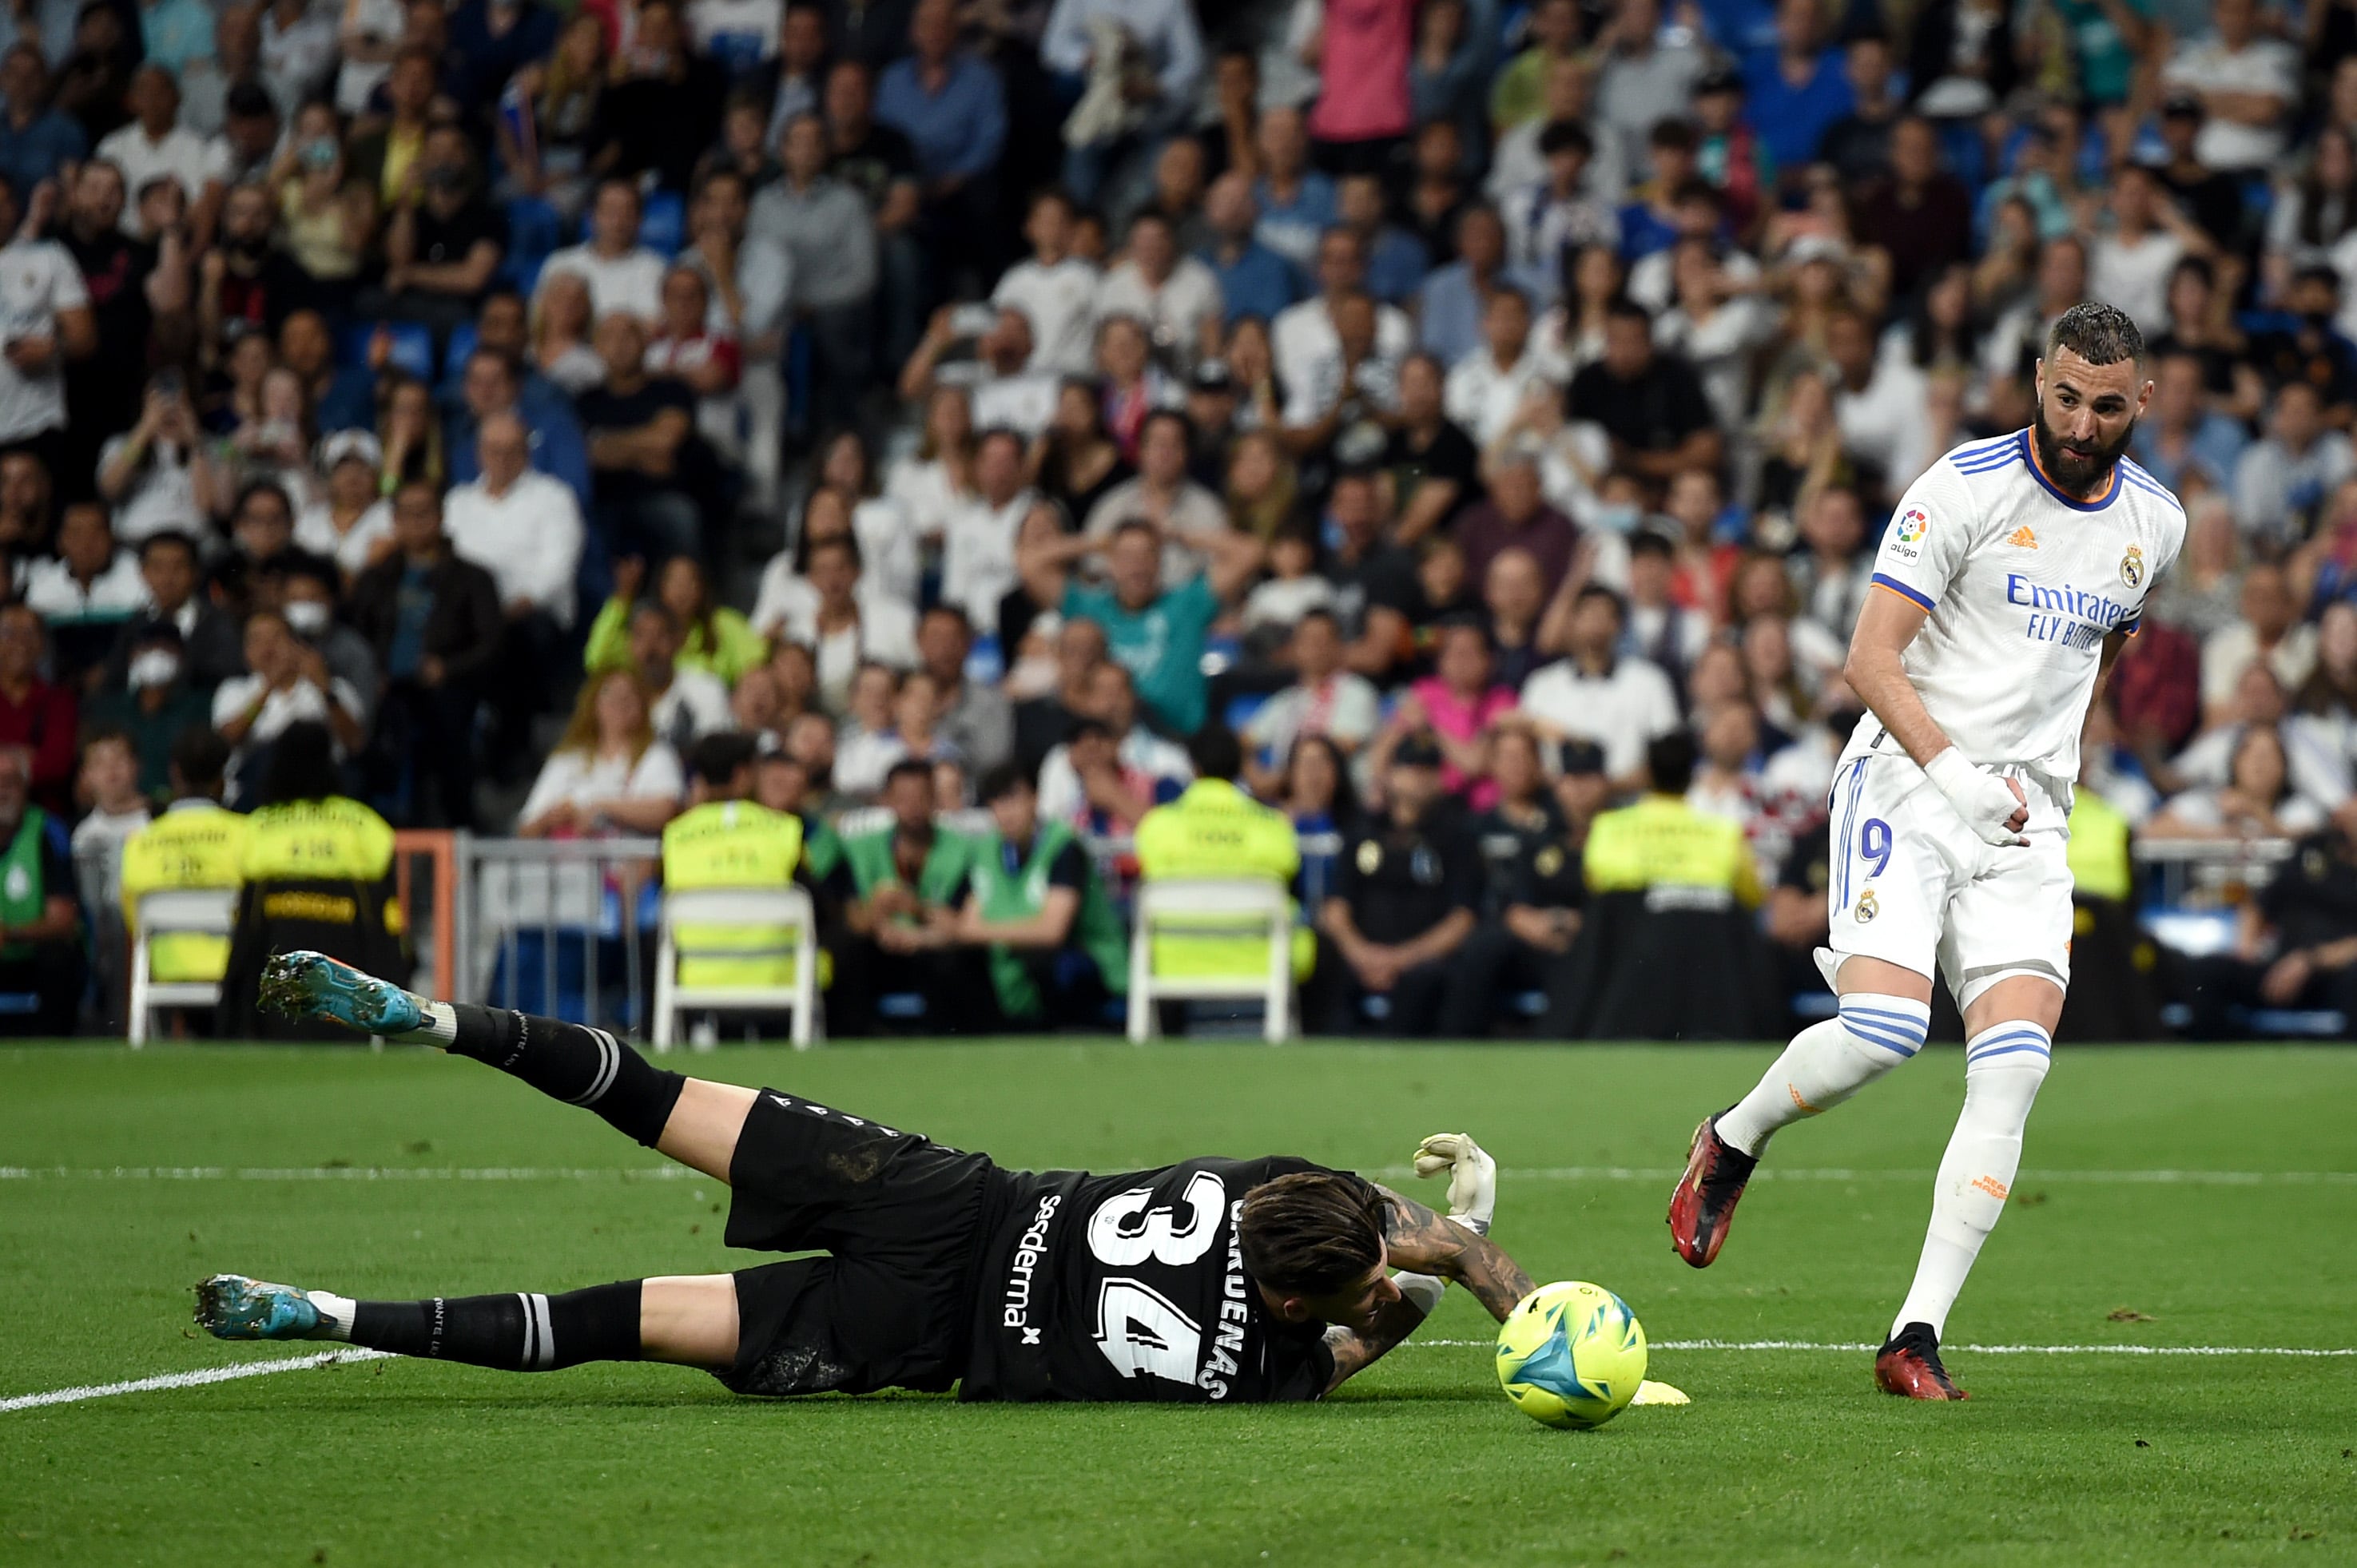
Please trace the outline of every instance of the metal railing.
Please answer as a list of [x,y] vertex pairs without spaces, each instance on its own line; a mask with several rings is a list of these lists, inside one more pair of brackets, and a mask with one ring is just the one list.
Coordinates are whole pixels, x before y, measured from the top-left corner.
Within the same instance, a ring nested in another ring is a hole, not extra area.
[[2227,908],[2242,904],[2266,885],[2276,868],[2295,852],[2295,842],[2288,839],[2137,839],[2132,851],[2143,878],[2142,901],[2146,908],[2171,910]]
[[643,1032],[647,1022],[659,908],[661,842],[652,838],[553,841],[467,838],[458,844],[451,995],[627,1032]]

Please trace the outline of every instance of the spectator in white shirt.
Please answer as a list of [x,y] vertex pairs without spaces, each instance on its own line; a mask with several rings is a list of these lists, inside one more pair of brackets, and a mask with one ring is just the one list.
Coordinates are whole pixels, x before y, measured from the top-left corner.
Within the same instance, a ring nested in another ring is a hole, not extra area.
[[1680,722],[1675,695],[1665,672],[1646,660],[1615,655],[1621,639],[1623,617],[1619,596],[1593,583],[1579,592],[1567,629],[1568,656],[1534,672],[1523,688],[1519,709],[1553,740],[1585,739],[1604,749],[1607,771],[1620,789],[1640,789],[1646,746],[1676,728]]
[[2233,480],[2234,514],[2244,539],[2281,549],[2308,537],[2333,492],[2357,470],[2357,448],[2345,433],[2328,426],[2319,389],[2305,381],[2290,380],[2276,392],[2266,438],[2246,447],[2237,461]]
[[726,684],[709,670],[682,665],[676,661],[683,634],[676,617],[662,604],[650,600],[634,607],[629,625],[629,645],[632,662],[651,700],[651,721],[658,736],[681,754],[704,736],[731,729],[734,724]]
[[[153,65],[143,68],[134,78],[124,101],[135,118],[98,143],[94,156],[115,165],[122,171],[125,189],[137,194],[157,177],[169,176],[178,183],[188,204],[192,248],[200,252],[209,246],[232,160],[228,146],[218,139],[209,140],[177,124],[181,102],[178,85],[171,71]],[[125,233],[147,239],[136,203],[126,207],[121,221]]]
[[974,460],[978,494],[952,510],[946,528],[942,560],[941,600],[962,609],[971,624],[990,627],[998,625],[1001,602],[1019,583],[1016,562],[1016,542],[1028,517],[1047,506],[1036,491],[1024,483],[1026,445],[1015,432],[1002,428],[984,432]]
[[[52,644],[63,652],[59,633],[65,628],[106,628],[123,624],[146,606],[148,595],[135,552],[118,548],[104,508],[94,502],[77,502],[64,508],[58,532],[56,558],[37,560],[26,567],[20,596],[50,628]],[[112,642],[111,634],[101,642],[97,652]]]
[[[1365,274],[1364,242],[1349,229],[1331,228],[1319,236],[1316,255],[1319,295],[1281,311],[1272,325],[1271,337],[1277,379],[1298,396],[1305,388],[1335,382],[1343,355],[1341,340],[1332,314],[1336,301],[1362,293]],[[1374,356],[1394,371],[1414,346],[1414,330],[1406,315],[1396,307],[1383,304],[1375,310]]]
[[885,596],[862,591],[860,552],[850,532],[847,510],[821,534],[813,507],[806,511],[802,576],[794,575],[791,557],[781,554],[766,569],[752,619],[758,630],[802,644],[813,651],[821,705],[837,715],[845,711],[854,676],[862,663],[874,661],[904,671],[919,663],[914,607]]
[[2162,73],[2164,86],[2189,91],[2201,100],[2206,116],[2194,145],[2195,157],[2212,171],[2230,173],[2257,172],[2277,162],[2285,149],[2284,118],[2299,95],[2299,54],[2289,42],[2259,32],[2258,0],[2214,0],[2210,9],[2214,28],[2209,36],[2181,43]]
[[2206,232],[2184,216],[2160,187],[2152,170],[2132,162],[2115,171],[2110,203],[2112,228],[2095,237],[2088,257],[2090,295],[2126,312],[2150,342],[2163,335],[2169,326],[2168,297],[2170,279],[2179,262],[2188,253],[2214,257],[2216,247]]
[[1451,368],[1445,385],[1444,408],[1448,418],[1464,429],[1480,447],[1489,447],[1512,424],[1534,384],[1544,379],[1537,357],[1528,349],[1533,311],[1526,296],[1510,285],[1492,288],[1483,312],[1484,346],[1474,349]]
[[528,467],[529,435],[520,417],[508,413],[484,418],[478,437],[480,478],[451,489],[446,501],[446,528],[457,553],[491,573],[511,619],[542,616],[557,628],[571,628],[578,612],[575,578],[583,546],[583,528],[577,502],[568,486]]
[[1075,757],[1073,743],[1060,744],[1049,752],[1039,772],[1040,820],[1077,824],[1092,810],[1103,813],[1117,832],[1128,832],[1146,810],[1178,794],[1193,778],[1192,767],[1184,748],[1158,736],[1138,720],[1138,704],[1132,675],[1124,666],[1109,659],[1092,669],[1083,690],[1089,710],[1078,717],[1096,724],[1110,741],[1108,766],[1097,767],[1092,747],[1083,746],[1084,755]]
[[638,243],[642,208],[637,188],[629,180],[615,178],[600,183],[590,214],[588,239],[582,243],[558,250],[548,257],[542,273],[542,287],[550,277],[568,274],[582,277],[588,285],[594,311],[599,317],[624,310],[651,326],[662,315],[661,293],[666,263],[660,254]]
[[651,703],[642,680],[631,671],[615,671],[585,682],[567,727],[537,778],[518,816],[515,832],[521,837],[656,834],[679,810],[685,783],[677,754],[656,737],[651,719]]
[[1093,264],[1072,252],[1075,212],[1070,197],[1050,189],[1033,198],[1023,231],[1032,249],[1031,256],[1006,270],[993,291],[992,304],[1022,311],[1034,339],[1028,371],[1055,374],[1089,374],[1093,367],[1093,338],[1100,274]]
[[1216,355],[1223,306],[1219,283],[1210,268],[1197,258],[1180,254],[1169,217],[1150,208],[1131,220],[1126,259],[1108,272],[1095,295],[1094,314],[1098,322],[1124,315],[1145,323],[1157,349],[1169,357],[1175,368],[1184,372],[1198,358]]
[[1297,681],[1268,699],[1245,725],[1242,738],[1248,744],[1243,770],[1251,789],[1264,799],[1276,799],[1283,791],[1285,768],[1297,738],[1319,735],[1334,743],[1346,756],[1354,753],[1374,735],[1380,722],[1380,699],[1371,681],[1342,667],[1345,647],[1338,619],[1329,608],[1313,608],[1297,620],[1288,645]]
[[115,509],[115,532],[124,542],[135,544],[158,532],[177,532],[198,537],[210,533],[210,516],[220,482],[187,392],[184,376],[177,369],[160,371],[151,380],[139,421],[128,433],[110,437],[101,450],[96,483],[99,495]]
[[1181,542],[1188,537],[1226,532],[1232,527],[1226,510],[1214,493],[1190,478],[1187,467],[1191,431],[1188,419],[1177,411],[1163,409],[1148,413],[1139,435],[1137,476],[1107,490],[1084,519],[1083,532],[1093,538],[1108,539],[1125,523],[1143,520],[1164,535],[1160,580],[1164,591],[1177,589],[1205,571],[1210,564],[1202,553]]
[[322,656],[298,640],[279,611],[263,609],[248,618],[242,644],[249,673],[222,682],[213,695],[212,726],[232,748],[231,773],[241,795],[250,788],[246,766],[255,748],[274,739],[298,720],[325,724],[343,754],[357,752],[364,744],[362,695],[347,682],[329,674]]
[[1508,195],[1501,205],[1509,238],[1508,263],[1537,278],[1551,280],[1561,276],[1561,256],[1567,251],[1592,244],[1618,247],[1621,234],[1618,213],[1589,191],[1587,172],[1593,155],[1593,142],[1585,125],[1565,120],[1544,126],[1538,142],[1545,170],[1544,178]]
[[[913,403],[928,400],[939,387],[956,386],[967,388],[974,427],[1006,426],[1032,438],[1045,431],[1053,414],[1062,379],[1057,373],[1031,369],[1035,339],[1032,320],[1022,307],[1006,304],[992,306],[941,306],[900,374],[899,388],[902,399]],[[970,342],[974,357],[942,363],[960,341]]]
[[2316,666],[2317,628],[2299,619],[2298,605],[2282,566],[2260,562],[2246,569],[2240,596],[2241,618],[2210,635],[2201,645],[2201,690],[2205,725],[2212,727],[2232,722],[2236,714],[2237,689],[2246,670],[2255,662],[2266,666],[2284,691],[2297,692]]
[[10,236],[0,249],[0,444],[16,444],[66,426],[68,414],[63,371],[65,360],[85,359],[98,347],[95,321],[82,275],[68,250],[53,241],[19,234],[20,202],[5,179],[0,180],[0,236]]
[[1863,315],[1851,307],[1839,307],[1829,316],[1825,330],[1827,356],[1835,371],[1835,415],[1846,454],[1879,472],[1891,495],[1900,491],[1923,471],[1936,454],[1930,451],[1931,431],[1927,410],[1928,387],[1923,373],[1901,359],[1878,355],[1873,328]]
[[529,468],[529,435],[521,418],[511,413],[484,416],[478,434],[479,479],[452,488],[444,502],[445,530],[455,553],[490,573],[507,618],[499,679],[490,693],[501,724],[495,757],[530,755],[529,728],[541,697],[556,677],[566,633],[576,618],[578,601],[576,577],[585,541],[578,501],[569,486]]

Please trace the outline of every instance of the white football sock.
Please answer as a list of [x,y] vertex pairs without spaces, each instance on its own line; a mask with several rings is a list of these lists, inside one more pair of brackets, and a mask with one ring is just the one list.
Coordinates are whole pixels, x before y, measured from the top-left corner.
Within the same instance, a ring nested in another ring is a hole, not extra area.
[[2050,1036],[2036,1024],[2015,1020],[1995,1026],[1966,1042],[1966,1100],[1937,1174],[1932,1217],[1913,1283],[1892,1325],[1893,1337],[1909,1323],[1928,1323],[1937,1337],[1986,1238],[2000,1218],[2018,1168],[2026,1121],[2050,1061]]
[[351,1299],[320,1290],[307,1290],[303,1293],[319,1315],[319,1330],[309,1337],[349,1342],[354,1324],[356,1303]]
[[1887,994],[1858,993],[1841,997],[1838,1016],[1811,1026],[1797,1035],[1759,1083],[1738,1104],[1717,1120],[1718,1136],[1741,1153],[1760,1154],[1769,1136],[1780,1128],[1837,1105],[1920,1049],[1928,1032],[1929,1004]]
[[457,1039],[457,1028],[455,1009],[451,1004],[419,997],[423,1020],[421,1028],[398,1033],[391,1037],[398,1041],[424,1043],[446,1047]]

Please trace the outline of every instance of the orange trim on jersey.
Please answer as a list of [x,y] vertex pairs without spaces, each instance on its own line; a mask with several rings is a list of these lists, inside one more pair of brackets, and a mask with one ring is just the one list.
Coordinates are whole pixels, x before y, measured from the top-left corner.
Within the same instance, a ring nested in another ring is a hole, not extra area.
[[2033,469],[2050,491],[2073,507],[2082,510],[2094,510],[2106,504],[2115,498],[2124,481],[2117,462],[2114,462],[2109,482],[2100,496],[2093,499],[2076,496],[2061,485],[2043,466],[2038,452],[2038,444],[2033,432],[2028,435],[2023,444]]
[[1886,584],[1877,582],[1869,584],[1872,588],[1900,598],[1910,607],[1923,613],[1928,613],[1922,605],[1901,591]]

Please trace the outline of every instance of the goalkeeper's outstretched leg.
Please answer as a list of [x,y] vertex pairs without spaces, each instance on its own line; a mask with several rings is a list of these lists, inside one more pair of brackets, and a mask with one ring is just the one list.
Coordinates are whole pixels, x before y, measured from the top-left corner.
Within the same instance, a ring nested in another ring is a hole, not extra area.
[[490,1065],[558,1100],[590,1110],[635,1141],[727,1185],[739,1136],[757,1095],[750,1088],[692,1079],[657,1068],[610,1032],[522,1013],[426,999],[319,953],[297,950],[268,960],[261,985],[262,1004],[289,1016],[321,1018],[388,1038],[423,1043]]

